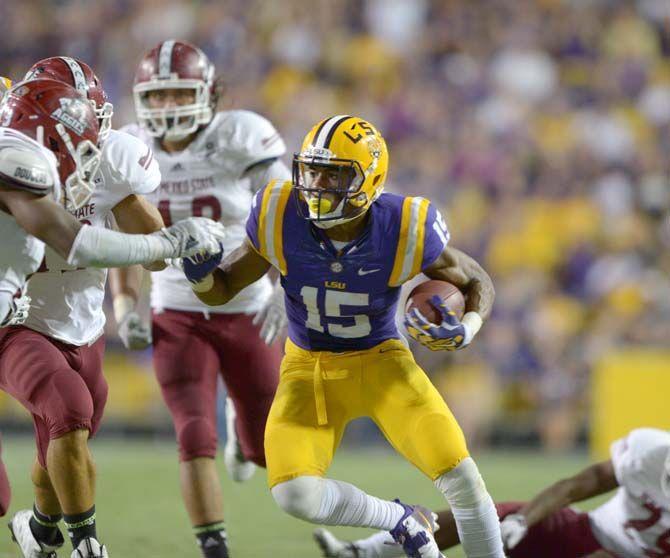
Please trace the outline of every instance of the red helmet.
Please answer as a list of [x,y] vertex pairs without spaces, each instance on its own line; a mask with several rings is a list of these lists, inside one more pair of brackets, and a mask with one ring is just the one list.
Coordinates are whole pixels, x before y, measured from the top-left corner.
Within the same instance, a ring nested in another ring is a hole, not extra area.
[[[136,111],[139,123],[153,136],[174,140],[182,139],[197,130],[199,126],[208,124],[213,116],[217,99],[216,84],[213,65],[205,54],[197,46],[181,41],[169,40],[161,43],[144,56],[136,72],[133,89]],[[168,106],[153,109],[148,103],[148,92],[167,89],[192,89],[194,93],[194,102],[186,105]]]
[[93,179],[100,165],[101,153],[97,146],[99,129],[97,118],[91,104],[74,88],[62,82],[49,79],[37,79],[19,83],[7,92],[0,107],[0,125],[19,131],[43,145],[53,152],[57,159],[59,175],[63,186],[63,203],[68,210],[75,210],[89,201],[95,187]]
[[41,60],[33,65],[24,77],[24,81],[39,78],[46,78],[61,81],[73,87],[80,92],[92,102],[96,115],[99,120],[99,139],[101,143],[107,138],[111,129],[111,118],[113,114],[113,106],[103,88],[100,80],[86,63],[69,57],[52,57]]

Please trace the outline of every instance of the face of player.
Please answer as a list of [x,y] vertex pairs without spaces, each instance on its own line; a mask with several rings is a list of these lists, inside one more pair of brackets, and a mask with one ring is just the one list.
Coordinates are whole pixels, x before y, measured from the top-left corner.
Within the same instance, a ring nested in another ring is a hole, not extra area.
[[177,107],[191,105],[195,103],[196,97],[196,91],[192,88],[174,88],[170,89],[158,89],[147,92],[146,98],[148,107],[154,109]]
[[326,217],[330,213],[339,208],[351,186],[355,173],[352,168],[338,165],[313,165],[303,164],[301,170],[301,182],[304,189],[303,195],[309,207],[310,213],[314,216]]

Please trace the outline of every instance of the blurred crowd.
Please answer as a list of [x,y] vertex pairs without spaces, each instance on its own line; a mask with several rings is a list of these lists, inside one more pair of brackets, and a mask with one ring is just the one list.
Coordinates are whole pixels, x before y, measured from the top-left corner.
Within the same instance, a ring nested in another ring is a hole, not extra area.
[[461,354],[420,354],[468,431],[485,433],[493,423],[524,432],[532,423],[547,447],[569,447],[587,424],[589,374],[603,354],[630,344],[667,345],[670,335],[670,6],[668,0],[328,0],[101,0],[13,0],[0,3],[0,73],[18,79],[37,58],[61,54],[82,58],[98,72],[115,106],[117,126],[134,120],[131,92],[134,69],[144,50],[165,38],[185,38],[199,45],[213,60],[226,85],[223,106],[256,110],[270,118],[284,136],[291,152],[297,149],[305,132],[322,117],[343,113],[359,114],[377,125],[387,138],[391,154],[389,190],[429,197],[443,208],[455,245],[479,259],[492,274],[498,293],[494,315],[472,347]]

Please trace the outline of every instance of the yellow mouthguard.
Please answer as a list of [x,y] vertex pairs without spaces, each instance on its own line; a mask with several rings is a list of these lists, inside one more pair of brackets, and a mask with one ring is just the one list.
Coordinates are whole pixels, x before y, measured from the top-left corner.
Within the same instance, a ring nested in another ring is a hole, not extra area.
[[309,200],[309,207],[311,212],[319,215],[323,215],[329,213],[332,208],[332,203],[330,200],[322,198],[313,198]]

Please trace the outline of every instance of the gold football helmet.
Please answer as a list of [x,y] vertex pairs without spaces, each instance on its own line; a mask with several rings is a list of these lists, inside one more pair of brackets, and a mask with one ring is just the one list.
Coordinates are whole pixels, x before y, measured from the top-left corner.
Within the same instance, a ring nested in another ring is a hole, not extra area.
[[359,117],[340,115],[325,119],[312,128],[304,139],[300,153],[293,154],[293,184],[306,204],[309,213],[304,216],[322,228],[329,228],[353,219],[363,214],[383,191],[388,168],[388,152],[385,141],[374,126]]

